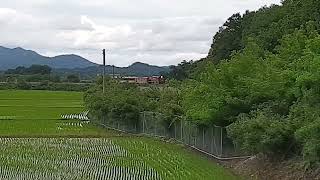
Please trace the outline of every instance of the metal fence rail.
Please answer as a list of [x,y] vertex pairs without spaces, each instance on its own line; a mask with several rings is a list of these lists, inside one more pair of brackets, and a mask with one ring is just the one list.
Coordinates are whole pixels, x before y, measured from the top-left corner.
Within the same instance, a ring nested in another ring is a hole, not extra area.
[[214,157],[218,159],[231,159],[246,158],[250,156],[244,156],[239,150],[233,143],[232,141],[227,135],[226,127],[221,127],[213,125],[204,127],[200,127],[190,122],[186,121],[184,117],[178,117],[168,119],[167,117],[162,114],[153,112],[142,112],[140,115],[139,120],[135,122],[122,121],[121,119],[112,118],[113,116],[109,114],[105,116],[99,120],[101,125],[125,132],[137,134],[145,134],[151,136],[170,138],[174,139],[195,149],[202,152]]

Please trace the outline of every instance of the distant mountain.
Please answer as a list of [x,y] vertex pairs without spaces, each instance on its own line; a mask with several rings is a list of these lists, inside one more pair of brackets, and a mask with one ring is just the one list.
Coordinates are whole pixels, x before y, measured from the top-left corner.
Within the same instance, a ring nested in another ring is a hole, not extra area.
[[[117,75],[136,76],[151,76],[160,75],[164,73],[166,73],[170,70],[168,66],[164,66],[160,67],[158,66],[154,66],[147,64],[139,62],[137,62],[127,67],[115,67],[109,66],[111,65],[106,66],[106,74],[113,74],[113,73]],[[54,72],[60,74],[79,74],[83,76],[92,77],[96,76],[103,73],[103,66],[99,65],[101,66],[95,66],[84,68],[64,69],[54,69]]]
[[115,71],[115,73],[119,74],[123,74],[139,76],[146,76],[159,75],[164,72],[168,72],[169,71],[169,67],[165,66],[162,67],[156,66],[151,65],[139,62],[137,62],[127,67],[121,68],[117,68]]
[[46,57],[39,54],[35,52],[30,50],[26,50],[20,47],[11,49],[9,48],[1,47],[0,45],[0,70],[4,70],[16,68],[16,67],[21,66],[28,67],[34,64],[45,65],[47,65],[53,68],[84,68],[92,66],[97,66],[97,64],[91,62],[86,59],[76,55],[64,55],[53,57]]
[[[34,64],[43,65],[47,65],[53,68],[53,72],[57,73],[70,74],[79,74],[85,76],[92,77],[102,73],[103,69],[101,65],[96,64],[88,60],[77,55],[62,55],[54,57],[46,57],[39,54],[35,52],[30,50],[26,50],[22,48],[14,48],[12,49],[0,46],[0,71],[4,71],[8,69],[13,69],[19,66],[29,67]],[[137,62],[127,67],[114,67],[114,73],[117,74],[132,76],[146,76],[159,75],[163,72],[168,72],[170,67],[162,67],[154,66],[139,62]],[[106,71],[109,75],[113,73],[113,66],[106,66]]]

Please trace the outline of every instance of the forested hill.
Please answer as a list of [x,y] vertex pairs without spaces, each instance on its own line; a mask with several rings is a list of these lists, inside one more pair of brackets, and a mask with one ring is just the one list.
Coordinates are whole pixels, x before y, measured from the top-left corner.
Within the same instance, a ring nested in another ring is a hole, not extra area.
[[34,51],[28,50],[26,50],[22,48],[13,48],[13,49],[2,47],[0,45],[0,70],[4,70],[16,68],[20,66],[28,67],[34,64],[43,65],[47,65],[53,68],[83,68],[91,66],[96,66],[96,64],[91,62],[88,60],[77,55],[64,55],[53,57],[46,57],[39,54]]
[[248,11],[244,14],[236,13],[229,17],[227,21],[220,27],[218,32],[213,37],[213,41],[207,57],[203,59],[193,62],[183,62],[179,65],[175,67],[173,65],[170,76],[174,78],[180,79],[190,78],[191,74],[196,71],[201,70],[201,67],[206,66],[201,62],[206,61],[210,61],[216,64],[223,60],[227,60],[231,59],[233,53],[243,50],[249,42],[254,42],[265,52],[275,53],[278,51],[278,47],[281,43],[281,41],[286,35],[291,34],[296,30],[301,28],[307,30],[307,26],[308,22],[312,23],[316,31],[319,32],[320,26],[320,3],[316,0],[284,0],[281,5],[272,5],[263,7],[256,11]]
[[[32,65],[46,65],[51,67],[55,73],[70,74],[80,74],[84,76],[96,77],[97,74],[101,74],[102,70],[102,66],[100,66],[84,58],[77,55],[63,55],[52,57],[46,57],[41,55],[34,51],[28,50],[21,48],[13,48],[13,49],[2,47],[0,45],[0,71],[4,71],[8,69],[14,69],[18,67],[24,67],[26,68]],[[114,69],[110,65],[106,67],[107,73],[111,74],[112,73],[125,75],[142,76],[146,76],[159,75],[165,73],[169,71],[169,67],[160,67],[138,62],[137,62],[127,67],[115,67]]]
[[285,0],[282,5],[273,5],[269,7],[264,7],[257,11],[252,12],[248,11],[243,15],[235,14],[228,19],[221,27],[219,31],[213,38],[213,43],[208,56],[212,61],[219,61],[223,59],[229,59],[233,51],[237,51],[243,49],[250,37],[253,40],[264,50],[272,52],[276,52],[276,47],[280,44],[281,40],[285,35],[293,33],[298,28],[306,28],[306,22],[313,21],[317,30],[319,30],[320,10],[320,4],[318,0]]
[[173,67],[170,76],[181,81],[181,97],[180,104],[187,119],[203,127],[210,124],[214,124],[222,126],[228,126],[228,133],[238,147],[250,154],[262,153],[276,157],[302,157],[306,163],[307,167],[319,167],[320,159],[320,50],[320,5],[319,0],[284,0],[282,5],[275,5],[252,12],[247,11],[244,15],[234,14],[223,25],[213,39],[213,43],[207,58],[194,62],[182,62],[178,67]]
[[[106,73],[109,74],[118,74],[130,76],[152,76],[161,75],[166,73],[170,71],[169,67],[165,66],[155,66],[139,62],[137,62],[127,67],[115,67],[108,65],[106,67]],[[97,74],[101,74],[103,70],[103,66],[92,66],[90,67],[84,68],[64,69],[54,69],[54,72],[61,74],[80,74],[83,76],[97,77]]]

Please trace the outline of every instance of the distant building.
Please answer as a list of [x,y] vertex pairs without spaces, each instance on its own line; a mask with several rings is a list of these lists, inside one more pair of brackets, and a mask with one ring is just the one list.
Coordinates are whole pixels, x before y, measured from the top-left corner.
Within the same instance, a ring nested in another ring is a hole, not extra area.
[[139,84],[148,84],[148,77],[140,77],[136,78],[136,83]]
[[125,77],[118,77],[114,79],[118,79],[120,82],[125,83],[129,83],[141,85],[153,84],[157,85],[158,84],[164,84],[165,82],[165,78],[162,76],[143,77],[136,77],[132,76],[129,76]]
[[165,80],[163,76],[151,76],[153,77],[148,77],[148,84],[164,84],[165,82]]
[[121,78],[117,78],[120,82],[125,83],[134,83],[132,84],[136,83],[136,79],[139,77],[119,77]]

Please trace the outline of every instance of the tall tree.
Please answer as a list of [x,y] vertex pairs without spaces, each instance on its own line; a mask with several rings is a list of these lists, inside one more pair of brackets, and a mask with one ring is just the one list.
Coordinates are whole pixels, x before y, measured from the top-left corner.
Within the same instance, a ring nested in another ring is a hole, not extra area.
[[209,58],[214,60],[214,62],[218,62],[221,60],[225,59],[229,59],[233,51],[241,50],[242,46],[241,42],[242,38],[242,27],[241,25],[242,19],[241,15],[238,13],[233,15],[226,21],[213,38],[213,42],[211,46],[211,48],[208,55]]

